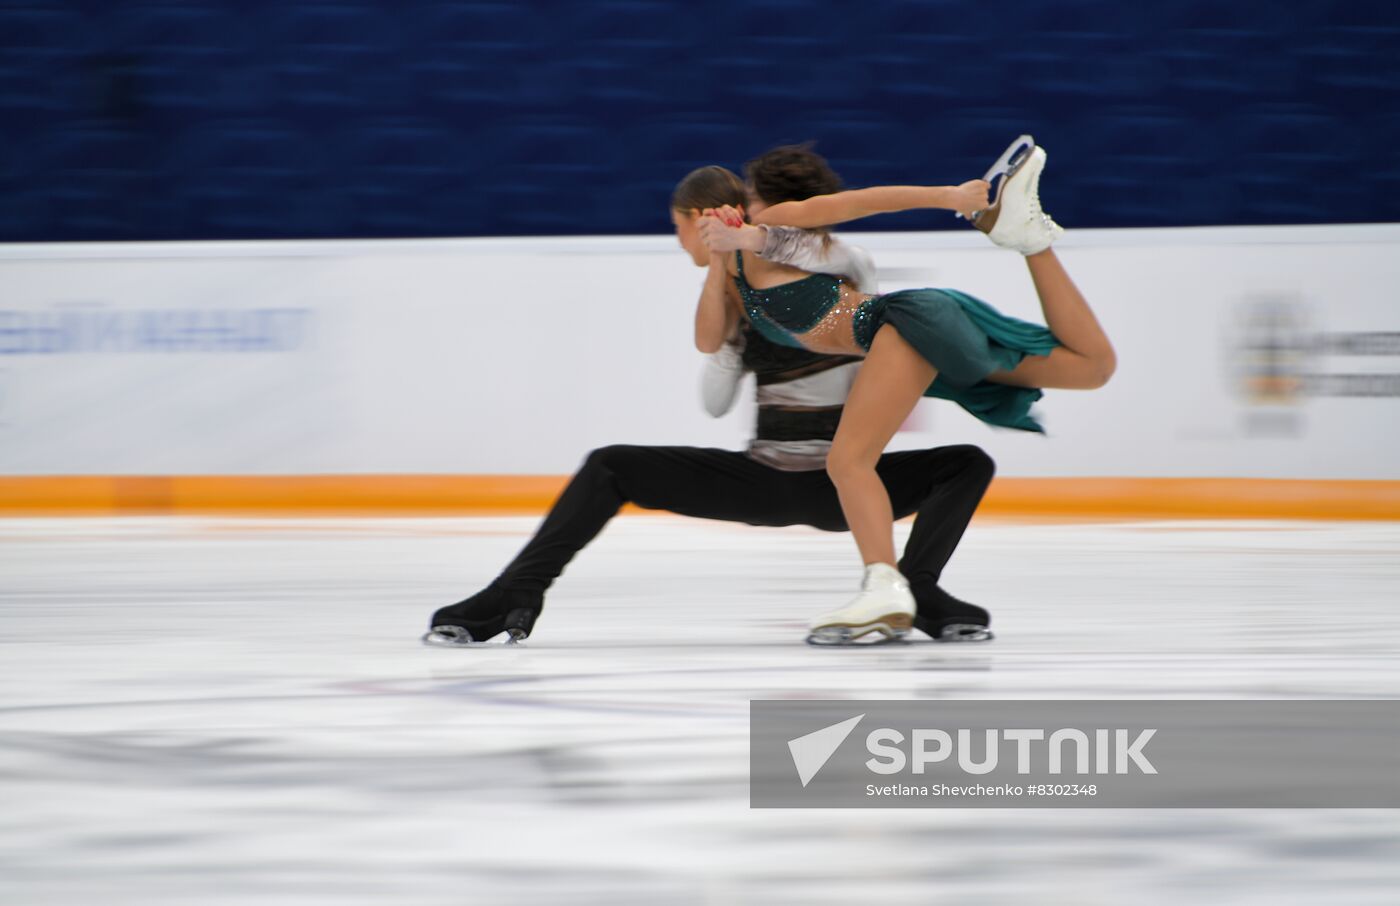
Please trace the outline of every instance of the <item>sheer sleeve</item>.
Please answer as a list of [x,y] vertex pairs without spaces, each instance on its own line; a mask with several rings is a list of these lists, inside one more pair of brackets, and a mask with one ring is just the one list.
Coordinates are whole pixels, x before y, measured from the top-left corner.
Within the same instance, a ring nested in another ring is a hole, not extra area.
[[766,260],[788,265],[813,273],[822,273],[847,276],[862,293],[878,294],[878,279],[873,259],[863,248],[850,245],[833,236],[825,243],[821,234],[795,227],[770,225],[766,228],[767,236],[761,256]]

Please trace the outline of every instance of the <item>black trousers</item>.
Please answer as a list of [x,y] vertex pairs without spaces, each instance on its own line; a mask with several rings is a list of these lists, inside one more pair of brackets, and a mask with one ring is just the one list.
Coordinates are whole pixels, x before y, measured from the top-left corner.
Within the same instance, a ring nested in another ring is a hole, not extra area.
[[[829,531],[845,531],[847,527],[836,490],[825,471],[786,472],[757,463],[742,453],[717,449],[616,445],[593,450],[553,506],[537,533],[496,580],[503,587],[544,592],[570,562],[604,527],[625,502],[689,516],[765,526],[806,525]],[[994,475],[994,461],[977,446],[963,445],[882,454],[876,469],[889,493],[896,519],[917,513],[911,536],[898,565],[917,597],[937,582]]]

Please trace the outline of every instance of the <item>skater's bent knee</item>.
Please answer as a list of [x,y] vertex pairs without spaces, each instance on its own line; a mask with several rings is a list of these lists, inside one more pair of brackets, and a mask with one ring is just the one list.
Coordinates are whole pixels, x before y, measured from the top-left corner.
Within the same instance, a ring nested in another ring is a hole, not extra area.
[[862,451],[853,451],[833,446],[829,452],[826,461],[826,472],[833,482],[838,485],[844,480],[867,473],[873,473],[879,461],[879,452],[870,455]]
[[1094,377],[1096,384],[1090,389],[1097,389],[1107,384],[1116,370],[1116,356],[1111,350],[1109,353],[1096,359]]
[[594,449],[585,458],[584,467],[611,469],[615,468],[621,460],[625,459],[633,448],[628,445],[611,445]]
[[965,470],[985,477],[989,480],[994,476],[996,468],[994,459],[983,449],[974,445],[959,445],[953,448],[961,458]]

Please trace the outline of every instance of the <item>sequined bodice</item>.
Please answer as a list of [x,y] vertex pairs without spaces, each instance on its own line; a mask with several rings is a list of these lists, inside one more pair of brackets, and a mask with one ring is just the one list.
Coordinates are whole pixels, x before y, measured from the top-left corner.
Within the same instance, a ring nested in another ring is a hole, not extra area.
[[736,252],[737,286],[750,322],[767,340],[824,354],[865,355],[875,332],[879,297],[868,297],[847,284],[844,279],[826,274],[812,274],[804,278],[765,289],[757,289],[750,285],[745,276],[742,252]]

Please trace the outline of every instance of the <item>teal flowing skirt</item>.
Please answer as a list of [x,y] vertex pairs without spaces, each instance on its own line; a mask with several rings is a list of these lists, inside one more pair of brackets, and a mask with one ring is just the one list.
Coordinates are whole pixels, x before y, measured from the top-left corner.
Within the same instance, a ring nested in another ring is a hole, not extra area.
[[1030,415],[1031,406],[1043,396],[1041,390],[987,382],[986,377],[996,370],[1012,370],[1028,355],[1048,355],[1060,342],[1043,326],[1006,316],[979,299],[952,289],[921,289],[895,292],[874,299],[876,330],[879,323],[891,323],[903,338],[939,371],[935,380],[923,395],[953,401],[982,421],[1002,427],[1044,433],[1042,425]]

